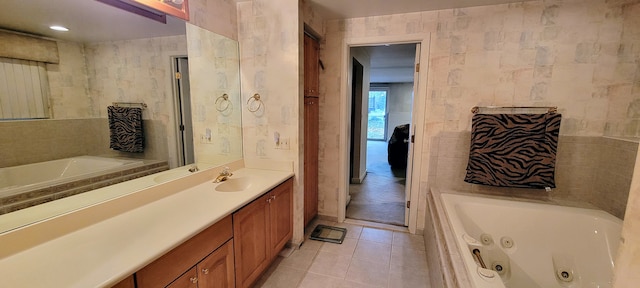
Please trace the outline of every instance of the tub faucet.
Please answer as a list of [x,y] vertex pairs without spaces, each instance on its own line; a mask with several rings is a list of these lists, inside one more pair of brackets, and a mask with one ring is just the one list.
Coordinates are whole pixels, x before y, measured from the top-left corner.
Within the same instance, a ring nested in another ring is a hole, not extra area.
[[227,180],[228,178],[229,177],[233,175],[234,174],[230,172],[229,167],[224,167],[223,169],[213,182],[214,183],[219,183]]
[[192,167],[187,170],[192,173],[195,172],[199,171],[198,167],[195,165],[192,166]]

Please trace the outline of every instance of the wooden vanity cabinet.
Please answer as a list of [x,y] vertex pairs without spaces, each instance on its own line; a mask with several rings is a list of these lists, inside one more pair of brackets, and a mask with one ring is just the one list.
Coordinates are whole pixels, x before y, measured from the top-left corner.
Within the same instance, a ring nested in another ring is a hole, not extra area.
[[[202,288],[219,288],[250,287],[269,266],[293,235],[293,180],[289,179],[257,199],[206,229],[135,273],[135,283],[137,288],[159,287],[181,288],[185,287]],[[133,277],[129,277],[116,285],[133,284]],[[116,286],[122,288],[135,286]]]
[[[233,240],[231,240],[233,236],[232,219],[230,215],[203,231],[140,270],[136,274],[137,288],[154,287],[173,287],[233,287]],[[209,274],[216,275],[224,275],[228,278],[223,281],[208,281],[215,283],[232,283],[228,286],[204,286],[208,280],[198,281]],[[196,286],[184,286],[191,282],[195,282]],[[203,272],[206,267],[208,273]]]
[[170,284],[167,288],[231,288],[235,287],[234,268],[233,261],[233,240],[229,240],[228,242],[208,256],[194,267],[181,276]]
[[293,180],[289,179],[269,192],[239,210],[233,214],[235,249],[235,277],[237,287],[251,287],[258,278],[268,267],[280,251],[292,237],[293,231]]

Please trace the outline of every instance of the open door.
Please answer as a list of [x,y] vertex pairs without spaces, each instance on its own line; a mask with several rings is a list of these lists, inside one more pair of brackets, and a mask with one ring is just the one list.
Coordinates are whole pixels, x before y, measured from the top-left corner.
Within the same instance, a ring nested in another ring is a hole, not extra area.
[[[362,111],[363,93],[363,87],[364,67],[356,58],[352,58],[352,99],[351,116],[350,167],[350,183],[361,183],[363,179],[363,175],[364,167],[361,167],[361,156],[362,140],[363,134],[367,132],[362,130],[362,121],[363,115]],[[349,195],[347,195],[348,200],[346,204],[349,205]]]
[[[413,86],[412,101],[414,104],[413,112],[411,118],[412,118],[410,127],[408,151],[407,167],[406,171],[405,194],[406,207],[405,208],[405,226],[409,226],[409,217],[412,182],[413,162],[415,131],[415,124],[417,121],[417,117],[418,113],[415,113],[415,95],[417,95],[417,91],[419,86],[420,60],[420,56],[421,44],[417,42],[415,49],[415,65]],[[418,205],[415,202],[414,205]]]
[[187,57],[176,57],[174,60],[174,78],[176,114],[175,119],[176,119],[178,144],[178,165],[182,166],[194,163],[194,142],[191,112],[188,60]]

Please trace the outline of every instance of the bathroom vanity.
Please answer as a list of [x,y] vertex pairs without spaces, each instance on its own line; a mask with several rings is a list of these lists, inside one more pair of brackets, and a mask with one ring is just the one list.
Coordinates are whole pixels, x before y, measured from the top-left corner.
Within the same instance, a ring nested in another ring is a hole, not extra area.
[[[234,175],[223,183],[211,183],[222,168],[218,167],[198,172],[84,209],[17,229],[0,235],[0,279],[8,287],[248,287],[253,284],[292,237],[293,211],[293,172],[231,167]],[[21,243],[20,239],[29,239],[30,235],[37,239]],[[144,177],[139,181],[153,181],[153,177]],[[32,271],[39,271],[35,277]]]
[[166,287],[250,287],[271,263],[292,236],[293,215],[292,211],[293,191],[293,181],[289,179],[237,211],[221,220],[137,272],[135,273],[136,287],[143,288]]

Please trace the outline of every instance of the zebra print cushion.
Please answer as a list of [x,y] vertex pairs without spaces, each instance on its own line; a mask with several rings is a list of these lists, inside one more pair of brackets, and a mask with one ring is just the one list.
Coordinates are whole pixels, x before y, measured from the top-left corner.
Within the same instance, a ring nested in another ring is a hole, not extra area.
[[555,188],[555,181],[554,177],[557,146],[561,118],[561,114],[474,114],[472,121],[472,129],[470,153],[464,181],[469,183],[505,187],[534,188]]
[[144,146],[144,138],[142,122],[142,109],[138,108],[107,106],[108,114],[110,134],[110,148],[118,151],[139,153],[143,152]]

